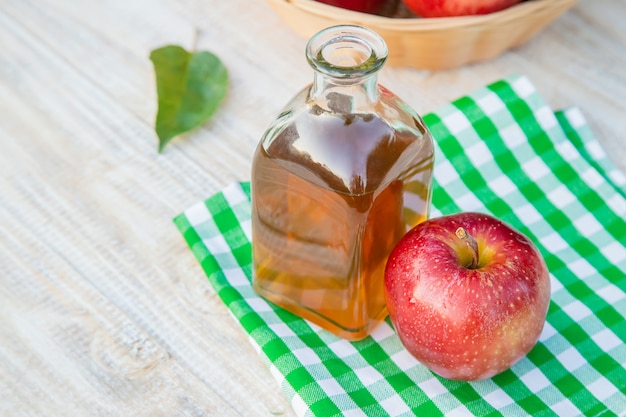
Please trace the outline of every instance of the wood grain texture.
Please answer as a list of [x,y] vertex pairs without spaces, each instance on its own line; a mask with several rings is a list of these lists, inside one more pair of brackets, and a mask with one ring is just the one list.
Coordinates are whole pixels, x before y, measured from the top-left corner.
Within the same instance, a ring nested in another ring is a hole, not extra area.
[[[234,180],[248,180],[252,151],[265,128],[291,96],[312,79],[303,55],[306,40],[291,32],[265,2],[244,0],[116,0],[75,2],[68,0],[1,0],[0,5],[0,416],[242,416],[295,415],[272,377],[211,287],[172,222],[172,218],[190,205],[209,196]],[[626,70],[626,3],[609,0],[583,0],[527,44],[486,63],[440,72],[403,68],[385,68],[380,80],[422,113],[513,72],[526,74],[554,108],[579,106],[616,164],[626,171]],[[157,154],[157,139],[152,127],[156,111],[154,76],[148,53],[167,43],[210,50],[222,58],[230,73],[231,87],[227,99],[212,120],[194,132],[174,140],[162,154]]]

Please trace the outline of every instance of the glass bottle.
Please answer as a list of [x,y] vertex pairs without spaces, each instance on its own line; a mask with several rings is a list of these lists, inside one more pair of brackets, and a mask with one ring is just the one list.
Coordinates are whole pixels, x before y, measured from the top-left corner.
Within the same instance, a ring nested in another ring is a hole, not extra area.
[[383,286],[385,265],[390,251],[407,230],[428,218],[431,197],[434,150],[432,138],[421,118],[393,93],[378,84],[377,74],[387,60],[387,45],[378,34],[359,26],[335,26],[321,31],[310,39],[306,48],[307,59],[314,72],[314,80],[290,101],[264,134],[254,154],[251,174],[253,270],[253,288],[264,298],[348,340],[363,339],[387,314]]

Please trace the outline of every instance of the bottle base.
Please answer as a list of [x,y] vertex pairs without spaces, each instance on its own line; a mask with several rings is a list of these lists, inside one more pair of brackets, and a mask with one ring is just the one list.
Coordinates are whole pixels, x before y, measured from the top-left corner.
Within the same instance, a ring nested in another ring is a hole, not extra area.
[[262,297],[266,300],[300,317],[305,319],[337,336],[350,341],[358,341],[365,338],[387,317],[388,313],[386,306],[376,315],[368,320],[361,326],[350,327],[344,326],[318,312],[301,305],[295,303],[291,300],[279,294],[266,290],[253,282],[253,289]]

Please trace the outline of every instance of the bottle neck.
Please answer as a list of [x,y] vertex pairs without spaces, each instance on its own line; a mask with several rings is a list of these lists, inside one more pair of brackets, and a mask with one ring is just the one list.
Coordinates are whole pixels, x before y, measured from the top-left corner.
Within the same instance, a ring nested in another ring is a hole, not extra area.
[[310,98],[324,110],[339,113],[361,113],[369,109],[379,100],[379,92],[377,80],[377,74],[387,60],[387,49],[383,39],[376,33],[362,27],[354,26],[336,26],[320,31],[310,39],[307,45],[307,60],[315,72]]
[[320,72],[315,72],[313,84],[311,88],[310,98],[316,105],[325,110],[330,112],[344,114],[365,112],[373,107],[379,100],[379,94],[377,77],[376,73],[352,79],[346,79],[336,78]]

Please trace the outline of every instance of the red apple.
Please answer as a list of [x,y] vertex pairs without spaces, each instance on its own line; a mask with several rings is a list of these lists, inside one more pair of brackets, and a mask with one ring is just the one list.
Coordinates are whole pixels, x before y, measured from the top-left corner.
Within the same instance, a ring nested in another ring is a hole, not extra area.
[[341,8],[365,13],[374,14],[378,14],[382,12],[391,0],[316,0],[316,1],[337,7]]
[[492,13],[509,7],[521,2],[523,0],[403,0],[407,7],[417,15],[423,17],[442,17],[457,16],[476,15]]
[[467,381],[489,378],[507,369],[528,353],[537,342],[544,325],[550,298],[550,279],[544,260],[533,243],[525,236],[508,225],[490,215],[467,212],[430,219],[416,226],[401,239],[390,254],[385,271],[385,296],[391,320],[401,341],[408,351],[427,367],[444,378]]

